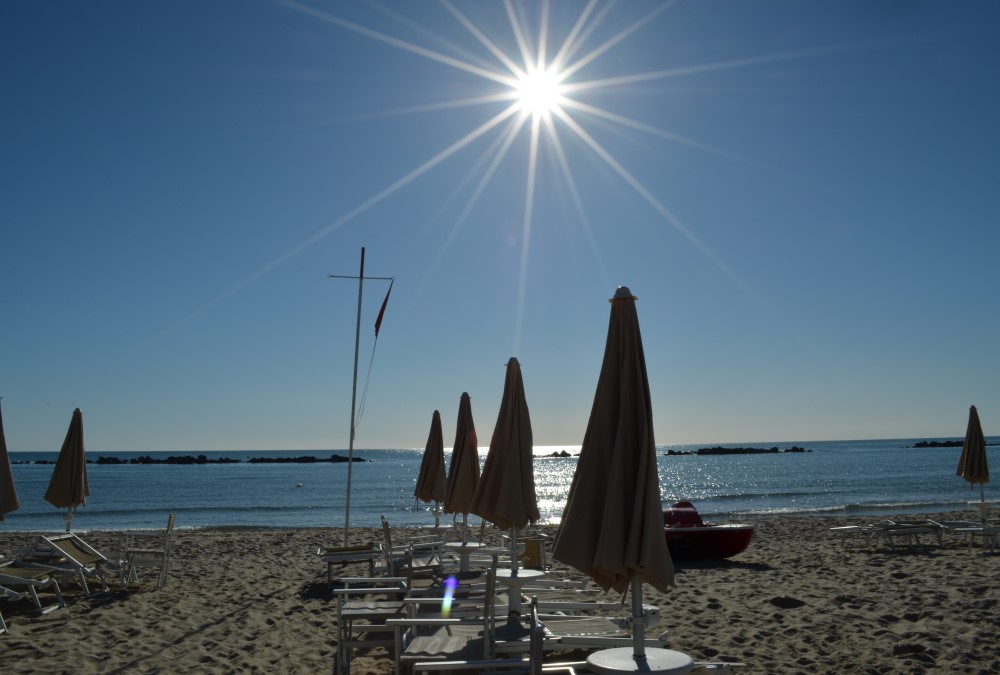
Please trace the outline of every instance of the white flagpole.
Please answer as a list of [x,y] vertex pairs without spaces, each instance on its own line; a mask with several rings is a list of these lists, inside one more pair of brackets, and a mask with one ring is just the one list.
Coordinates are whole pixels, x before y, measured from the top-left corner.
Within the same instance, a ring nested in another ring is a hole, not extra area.
[[350,429],[348,456],[346,498],[344,536],[344,547],[348,546],[348,539],[350,516],[350,505],[353,459],[353,451],[355,436],[355,418],[357,375],[359,352],[360,329],[363,291],[365,247],[362,247],[359,280],[355,346],[354,355]]
[[[353,460],[353,450],[355,438],[355,425],[357,377],[363,292],[365,247],[362,247],[361,252],[360,275],[357,277],[359,282],[354,361],[352,391],[350,430],[348,457],[346,496],[344,536],[344,546],[349,546],[350,506]],[[391,277],[370,277],[370,279],[385,280],[391,280]],[[328,275],[329,278],[352,278],[339,275]]]

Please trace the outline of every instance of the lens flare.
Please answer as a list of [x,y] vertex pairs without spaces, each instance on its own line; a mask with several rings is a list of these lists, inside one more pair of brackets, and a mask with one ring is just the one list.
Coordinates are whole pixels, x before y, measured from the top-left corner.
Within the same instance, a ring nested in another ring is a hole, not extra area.
[[449,617],[454,593],[458,586],[458,580],[453,576],[449,576],[445,581],[445,592],[441,610],[442,616],[446,618]]

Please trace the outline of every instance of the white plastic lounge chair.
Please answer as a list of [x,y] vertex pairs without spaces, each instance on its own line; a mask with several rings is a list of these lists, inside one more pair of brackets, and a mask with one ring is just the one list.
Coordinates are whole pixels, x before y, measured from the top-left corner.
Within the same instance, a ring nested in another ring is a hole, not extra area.
[[162,535],[158,536],[131,537],[125,552],[125,558],[122,573],[124,588],[133,582],[138,583],[137,570],[141,568],[157,569],[158,574],[155,586],[156,590],[162,589],[166,583],[169,571],[171,557],[172,535],[175,519],[175,514],[171,513],[168,517],[166,529]]
[[40,536],[33,548],[18,555],[18,560],[26,565],[52,570],[67,579],[77,578],[85,594],[90,594],[87,578],[99,580],[103,592],[108,590],[105,567],[110,565],[110,561],[103,555],[72,532],[53,536]]

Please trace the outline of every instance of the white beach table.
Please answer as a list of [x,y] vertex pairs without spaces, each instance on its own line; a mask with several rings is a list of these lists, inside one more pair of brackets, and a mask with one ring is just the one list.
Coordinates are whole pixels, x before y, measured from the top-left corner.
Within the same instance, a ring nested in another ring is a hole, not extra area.
[[445,548],[458,553],[460,562],[459,568],[461,572],[467,572],[471,570],[470,558],[473,553],[486,550],[486,546],[479,542],[448,542],[444,544]]
[[630,646],[603,650],[591,653],[587,660],[587,665],[590,670],[603,675],[616,675],[620,673],[646,673],[664,675],[680,675],[694,670],[694,661],[689,655],[673,650],[658,648],[646,648],[645,659],[638,663],[634,657],[634,648]]
[[540,570],[528,569],[520,569],[516,570],[508,569],[498,569],[496,572],[496,581],[508,587],[508,607],[510,612],[516,612],[520,615],[523,610],[521,598],[521,588],[525,583],[543,576],[544,572]]

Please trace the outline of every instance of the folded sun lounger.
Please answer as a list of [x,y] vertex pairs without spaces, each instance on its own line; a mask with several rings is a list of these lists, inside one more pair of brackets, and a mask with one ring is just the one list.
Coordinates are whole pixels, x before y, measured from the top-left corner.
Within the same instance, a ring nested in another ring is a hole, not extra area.
[[933,521],[907,522],[900,522],[889,520],[885,520],[874,524],[866,525],[839,526],[830,528],[830,532],[844,537],[845,543],[848,536],[863,536],[866,544],[873,544],[884,543],[892,549],[896,549],[899,544],[918,547],[922,545],[920,537],[925,534],[935,537],[939,546],[942,541],[942,525]]
[[103,555],[72,532],[54,536],[40,536],[34,547],[19,554],[16,559],[25,566],[31,566],[51,570],[60,574],[65,578],[77,578],[85,594],[90,594],[87,578],[99,581],[104,592],[108,590],[105,567],[110,566],[110,561]]
[[[4,597],[10,601],[29,600],[38,614],[46,614],[58,608],[64,607],[65,603],[57,579],[46,569],[24,565],[14,560],[6,560],[0,563],[0,597]],[[56,603],[43,607],[37,591],[51,589],[55,595]],[[8,631],[3,619],[0,615],[0,633]]]

